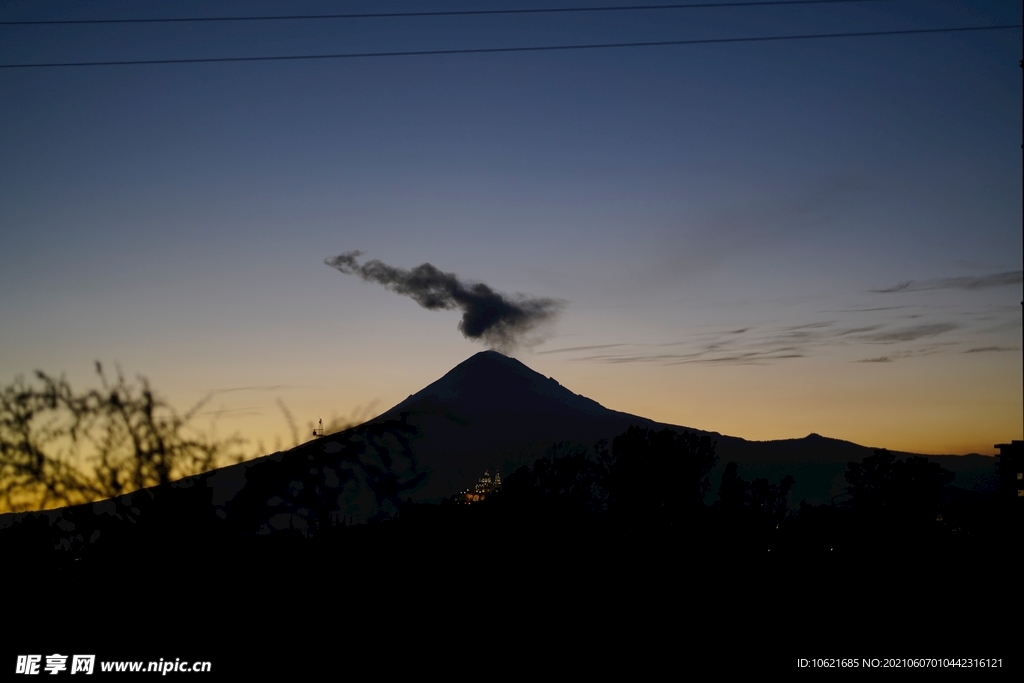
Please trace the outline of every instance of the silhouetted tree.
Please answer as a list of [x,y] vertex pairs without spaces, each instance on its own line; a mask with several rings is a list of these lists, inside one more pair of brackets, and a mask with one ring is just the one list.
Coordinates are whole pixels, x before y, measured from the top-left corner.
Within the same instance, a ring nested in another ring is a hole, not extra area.
[[795,482],[791,475],[786,475],[777,485],[772,483],[766,478],[759,478],[751,482],[744,481],[738,474],[738,464],[730,461],[725,467],[719,489],[719,500],[715,502],[717,508],[726,512],[728,516],[735,517],[749,514],[749,519],[764,522],[778,523],[785,519],[788,511],[788,496]]
[[941,502],[944,489],[955,478],[952,473],[923,457],[913,456],[901,461],[885,449],[877,449],[873,455],[865,458],[862,463],[850,462],[845,477],[853,508],[875,516],[893,516],[924,519],[934,518]]
[[522,467],[504,479],[502,496],[512,502],[530,502],[544,505],[553,513],[556,507],[560,512],[589,513],[599,513],[605,511],[607,504],[606,480],[608,471],[606,441],[597,443],[593,456],[585,446],[562,442],[549,448],[547,454],[536,461],[532,467]]
[[873,509],[880,509],[890,505],[895,496],[896,483],[894,479],[896,457],[885,449],[878,449],[874,455],[864,458],[863,463],[849,462],[845,478],[847,482],[847,491],[852,497],[853,504],[860,508]]
[[613,508],[626,518],[645,519],[653,523],[677,524],[687,515],[702,507],[710,486],[709,473],[718,460],[715,450],[716,443],[708,437],[688,432],[679,433],[666,429],[659,431],[633,426],[612,441],[613,461],[609,469],[608,488]]
[[743,507],[750,502],[750,483],[739,477],[738,472],[738,463],[730,462],[725,466],[719,489],[719,506],[731,510],[735,510]]
[[764,519],[778,523],[785,519],[788,508],[788,495],[795,481],[791,475],[785,475],[778,485],[771,484],[767,478],[757,478],[750,484],[750,502],[753,509]]

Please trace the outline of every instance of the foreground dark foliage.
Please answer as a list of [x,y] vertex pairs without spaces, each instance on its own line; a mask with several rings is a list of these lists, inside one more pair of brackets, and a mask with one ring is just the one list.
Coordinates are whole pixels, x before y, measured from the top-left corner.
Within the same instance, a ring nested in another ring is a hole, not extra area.
[[[277,480],[320,482],[344,460],[354,466],[371,451],[300,455],[261,474],[225,520],[210,512],[209,492],[194,487],[167,496],[139,491],[100,527],[92,505],[64,509],[61,516],[30,515],[0,533],[7,583],[34,601],[13,641],[26,650],[102,651],[108,658],[185,657],[210,659],[224,668],[289,679],[314,652],[391,667],[404,663],[458,671],[465,655],[448,655],[455,641],[462,648],[527,643],[518,658],[546,656],[576,663],[576,670],[626,656],[634,667],[686,657],[709,658],[754,671],[792,670],[796,657],[1010,657],[1005,631],[979,630],[1006,607],[983,577],[1011,566],[1019,549],[1019,526],[994,497],[949,489],[947,473],[882,452],[848,469],[849,499],[825,506],[790,505],[792,479],[744,481],[739,467],[730,463],[714,504],[708,504],[708,472],[715,462],[714,443],[691,435],[635,429],[592,449],[559,445],[534,464],[507,477],[504,490],[475,505],[402,503],[390,517],[361,525],[327,515],[329,503],[315,486],[293,487],[295,498],[275,505],[308,515],[309,525],[261,534],[252,532],[271,511],[265,498],[282,498]],[[364,482],[390,501],[415,485],[415,477],[398,478],[377,453]],[[48,627],[54,616],[89,627],[55,632]],[[362,437],[363,444],[396,438],[384,432]],[[408,445],[399,429],[399,452]]]

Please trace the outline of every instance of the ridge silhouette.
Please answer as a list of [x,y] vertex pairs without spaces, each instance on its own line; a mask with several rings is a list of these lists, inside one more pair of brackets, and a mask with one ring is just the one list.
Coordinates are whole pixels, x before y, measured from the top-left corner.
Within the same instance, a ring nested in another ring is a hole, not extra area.
[[[746,477],[778,481],[790,474],[797,481],[789,492],[791,502],[829,503],[846,492],[845,472],[848,463],[861,461],[875,453],[873,448],[812,433],[803,438],[768,441],[753,441],[678,425],[666,424],[606,407],[533,370],[520,361],[495,351],[484,351],[471,356],[438,379],[372,420],[344,431],[317,438],[291,449],[205,472],[157,488],[175,492],[169,498],[183,498],[185,489],[207,492],[207,504],[222,517],[233,507],[244,517],[261,518],[266,511],[256,510],[296,481],[310,479],[309,471],[334,472],[345,457],[351,461],[342,469],[356,465],[355,454],[371,432],[381,442],[373,448],[385,456],[384,461],[362,464],[373,468],[372,476],[361,483],[387,482],[381,499],[375,491],[353,490],[351,484],[338,508],[329,512],[335,517],[357,522],[396,512],[398,499],[436,503],[472,486],[485,469],[507,475],[542,458],[556,444],[588,449],[602,439],[610,441],[631,427],[692,433],[710,437],[717,443],[718,465],[712,470],[710,491],[718,492],[726,463],[737,462]],[[990,493],[996,485],[992,456],[928,456],[928,460],[955,473],[954,487]],[[326,516],[330,491],[321,491],[321,500],[295,500],[294,510],[318,509]],[[309,520],[298,520],[281,508],[280,524],[306,526]],[[384,435],[396,425],[403,425],[402,444]],[[115,500],[121,507],[131,507],[131,496],[122,496]],[[318,482],[309,481],[306,490],[321,488]],[[898,458],[915,455],[893,451]],[[711,493],[706,503],[712,503],[718,493]]]
[[[415,501],[436,501],[471,486],[485,469],[499,469],[504,475],[537,461],[552,444],[567,442],[588,448],[601,439],[611,440],[632,426],[690,432],[714,438],[721,460],[712,473],[712,490],[716,492],[726,462],[737,462],[749,476],[778,480],[790,473],[798,480],[791,492],[792,500],[825,503],[845,492],[844,473],[849,462],[872,456],[875,446],[865,446],[812,433],[803,438],[768,441],[753,441],[687,426],[663,423],[606,407],[561,385],[556,379],[538,373],[519,361],[495,351],[482,351],[470,357],[438,379],[371,421],[398,419],[403,413],[419,432],[412,445],[421,467],[429,471],[424,483],[412,496]],[[972,490],[991,490],[995,485],[991,456],[926,456],[957,474],[955,485]],[[894,451],[899,456],[915,455]]]

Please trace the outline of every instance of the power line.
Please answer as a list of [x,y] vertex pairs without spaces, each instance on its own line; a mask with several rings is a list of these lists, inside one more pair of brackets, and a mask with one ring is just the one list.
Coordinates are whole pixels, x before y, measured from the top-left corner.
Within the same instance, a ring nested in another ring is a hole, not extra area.
[[413,56],[501,53],[578,50],[589,49],[693,45],[704,44],[760,42],[794,40],[947,33],[1022,28],[1022,24],[1006,25],[858,32],[727,38],[695,39],[685,40],[538,46],[398,51],[306,55],[195,58],[111,61],[10,64],[0,64],[0,69],[60,67],[177,64],[311,60]]
[[57,20],[0,21],[0,25],[70,25],[93,24],[134,24],[157,23],[301,20],[389,18],[468,16],[571,13],[617,11],[639,11],[681,9],[829,4],[856,2],[876,2],[882,0],[746,0],[738,2],[711,2],[657,5],[614,6],[473,10],[428,11],[302,15],[278,15],[256,16],[165,18]]

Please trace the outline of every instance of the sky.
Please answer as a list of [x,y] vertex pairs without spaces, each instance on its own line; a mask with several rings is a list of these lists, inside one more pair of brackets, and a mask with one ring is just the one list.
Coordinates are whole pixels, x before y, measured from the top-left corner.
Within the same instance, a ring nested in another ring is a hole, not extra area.
[[[1022,438],[1022,119],[1021,28],[980,32],[559,51],[226,63],[0,69],[0,384],[42,369],[82,389],[98,386],[94,362],[146,379],[181,411],[205,398],[196,426],[248,438],[253,455],[292,444],[283,404],[305,435],[315,420],[359,420],[383,412],[486,346],[459,333],[459,311],[427,310],[409,298],[328,266],[324,260],[354,250],[402,269],[426,263],[497,291],[558,301],[558,315],[523,338],[513,355],[535,370],[608,407],[670,423],[759,440],[820,434],[872,446],[925,453],[995,453],[994,444]],[[874,0],[831,4],[561,14],[221,23],[0,26],[1,64],[371,52],[676,40],[1021,24],[1021,3],[1001,0]],[[600,0],[241,2],[151,4],[18,0],[0,2],[0,21],[253,15],[610,5]]]

